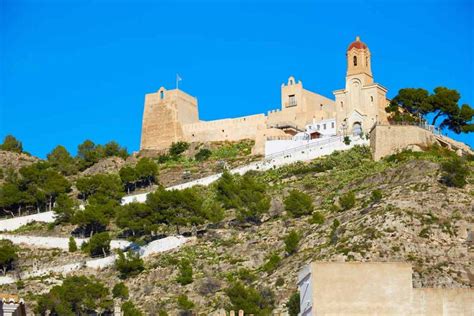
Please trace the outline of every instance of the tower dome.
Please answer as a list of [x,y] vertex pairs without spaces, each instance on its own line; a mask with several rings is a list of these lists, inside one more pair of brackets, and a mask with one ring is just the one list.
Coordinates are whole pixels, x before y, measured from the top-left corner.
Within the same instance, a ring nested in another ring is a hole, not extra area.
[[359,36],[356,36],[356,40],[350,44],[347,50],[348,51],[352,49],[352,48],[361,49],[366,49],[369,47],[366,44],[361,41]]

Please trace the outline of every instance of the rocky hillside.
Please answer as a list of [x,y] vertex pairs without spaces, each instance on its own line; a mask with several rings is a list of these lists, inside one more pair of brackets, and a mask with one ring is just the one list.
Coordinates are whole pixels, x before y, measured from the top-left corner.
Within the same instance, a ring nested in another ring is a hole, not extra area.
[[[474,229],[474,190],[471,161],[467,185],[463,188],[448,187],[440,182],[441,173],[440,162],[445,159],[443,151],[436,149],[426,153],[402,153],[378,162],[372,161],[367,148],[356,148],[316,160],[308,164],[300,163],[255,175],[268,185],[272,205],[259,224],[239,224],[234,211],[227,211],[225,220],[217,224],[208,225],[203,235],[181,249],[147,259],[145,271],[124,281],[130,290],[131,300],[147,315],[158,315],[158,310],[166,310],[170,316],[178,313],[177,297],[184,293],[194,304],[194,310],[205,315],[217,309],[228,307],[230,302],[226,290],[233,281],[238,280],[262,293],[278,307],[283,306],[296,289],[297,273],[306,264],[312,261],[407,261],[413,263],[413,282],[415,287],[472,287],[474,282],[473,249],[468,237],[468,231]],[[297,218],[290,217],[285,210],[284,199],[294,188],[311,196],[315,213]],[[44,292],[59,280],[61,276],[52,276],[45,280],[25,280],[21,287],[14,285],[0,287],[0,291],[19,291],[21,296],[35,300],[34,294]],[[184,258],[190,261],[193,270],[192,283],[181,286],[177,281],[179,262]],[[111,287],[120,280],[115,269],[109,268],[99,274],[91,270],[81,270],[79,274],[94,275]],[[289,255],[285,248],[284,237],[294,229],[301,237],[295,253]],[[350,192],[354,193],[354,201],[344,201]]]
[[2,170],[2,174],[6,174],[10,170],[18,171],[21,167],[30,165],[40,160],[39,158],[23,153],[18,153],[10,151],[0,150],[0,170]]
[[[415,287],[473,287],[473,253],[468,242],[466,230],[474,226],[473,185],[467,185],[464,189],[448,188],[439,183],[440,172],[438,163],[422,159],[409,159],[405,161],[375,163],[368,160],[357,166],[343,170],[334,169],[328,172],[305,172],[295,176],[294,171],[304,169],[304,165],[263,175],[274,188],[272,206],[266,220],[261,225],[235,228],[230,221],[210,231],[194,244],[166,256],[158,256],[149,262],[149,269],[128,283],[134,299],[152,313],[157,304],[156,297],[160,297],[160,303],[170,309],[176,308],[173,297],[184,292],[203,311],[207,312],[226,305],[228,299],[223,291],[231,279],[240,279],[257,288],[267,287],[274,291],[277,307],[285,304],[291,294],[296,288],[297,274],[300,268],[312,261],[407,261],[412,263],[414,268],[413,282]],[[309,193],[325,219],[324,224],[309,224],[311,216],[294,219],[287,218],[281,199],[292,187]],[[193,264],[195,282],[183,287],[176,283],[176,262],[183,257],[190,259]],[[356,192],[356,205],[349,210],[339,211],[328,209],[328,202],[349,191]],[[298,251],[292,255],[286,254],[283,237],[295,228],[302,236]],[[372,194],[373,190],[380,190],[383,197],[378,201],[373,201]],[[272,259],[276,254],[281,260]]]

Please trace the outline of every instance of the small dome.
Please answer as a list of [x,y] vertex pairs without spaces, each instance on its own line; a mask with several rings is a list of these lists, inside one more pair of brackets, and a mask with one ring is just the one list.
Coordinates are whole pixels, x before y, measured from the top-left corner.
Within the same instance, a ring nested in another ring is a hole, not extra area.
[[366,49],[369,47],[366,44],[360,41],[360,37],[358,36],[357,36],[355,41],[350,44],[347,50],[348,51],[352,49],[352,48],[361,49]]

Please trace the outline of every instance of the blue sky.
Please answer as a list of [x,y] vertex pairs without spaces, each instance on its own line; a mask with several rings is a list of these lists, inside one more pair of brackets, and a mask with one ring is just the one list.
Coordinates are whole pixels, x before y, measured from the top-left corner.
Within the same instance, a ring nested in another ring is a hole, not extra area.
[[[388,96],[392,97],[403,87],[420,87],[430,90],[441,85],[459,90],[463,102],[474,106],[474,46],[473,1],[287,1],[258,1],[248,2],[226,1],[201,2],[131,1],[44,1],[0,0],[0,138],[10,133],[22,140],[25,150],[42,158],[58,144],[65,145],[73,154],[81,142],[88,138],[100,144],[114,139],[132,151],[139,149],[144,94],[158,90],[160,86],[174,88],[176,72],[183,77],[179,87],[198,98],[201,119],[207,120],[266,112],[280,107],[280,85],[291,75],[302,80],[305,88],[332,98],[332,91],[345,87],[345,50],[357,34],[371,48],[374,80],[388,88]],[[473,135],[461,135],[454,137],[474,146]]]

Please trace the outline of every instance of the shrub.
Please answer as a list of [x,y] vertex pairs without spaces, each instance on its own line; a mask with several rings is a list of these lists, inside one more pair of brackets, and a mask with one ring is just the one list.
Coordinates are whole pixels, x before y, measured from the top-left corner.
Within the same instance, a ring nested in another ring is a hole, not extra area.
[[338,228],[340,225],[340,223],[338,219],[334,219],[332,224],[331,226],[331,230],[329,238],[329,242],[333,245],[335,245],[336,244],[338,240],[338,236],[337,231],[338,233]]
[[143,314],[131,301],[127,301],[122,304],[122,308],[123,316],[142,316]]
[[286,306],[288,309],[289,316],[298,316],[300,312],[300,295],[298,291],[295,291],[290,297],[287,303],[286,302]]
[[351,141],[350,137],[348,136],[344,136],[343,142],[345,143],[343,144],[350,145]]
[[198,161],[204,161],[208,159],[212,154],[211,150],[204,148],[202,148],[196,153],[195,158]]
[[466,164],[464,159],[458,157],[454,157],[447,161],[442,164],[442,168],[443,174],[442,172],[441,182],[450,187],[455,187],[462,188],[467,183],[466,178],[469,172],[469,168]]
[[234,282],[227,290],[226,288],[226,293],[232,305],[232,309],[237,310],[243,310],[249,314],[253,314],[257,316],[270,315],[274,305],[274,296],[272,292],[267,289],[263,289],[259,291],[249,286],[249,287],[244,286],[241,282]]
[[13,152],[22,153],[23,151],[22,143],[18,140],[12,135],[7,135],[4,139],[3,143],[1,144],[0,145],[0,150],[10,151]]
[[169,149],[169,155],[172,156],[176,157],[180,155],[184,152],[189,148],[189,143],[180,141],[178,142],[173,142],[170,148]]
[[285,245],[285,249],[289,255],[296,253],[296,252],[298,248],[299,241],[301,240],[301,236],[300,235],[296,230],[291,230],[288,235],[285,236],[284,241]]
[[191,301],[188,298],[185,294],[183,294],[178,296],[177,301],[178,306],[180,309],[188,311],[194,308],[195,304]]
[[244,282],[248,284],[254,282],[256,279],[257,281],[257,276],[248,269],[244,268],[242,268],[238,270],[237,274],[239,279]]
[[78,250],[77,245],[74,238],[71,236],[70,238],[69,236],[68,249],[69,247],[69,252],[74,252]]
[[124,279],[133,276],[137,275],[144,270],[144,265],[143,261],[138,254],[128,251],[125,255],[122,251],[118,251],[118,257],[115,263],[116,268],[120,273],[120,278]]
[[281,261],[281,257],[277,254],[276,253],[272,253],[269,257],[266,263],[263,265],[262,270],[265,272],[270,273],[274,271],[279,265]]
[[280,277],[276,280],[275,285],[276,287],[280,287],[284,285],[284,283],[285,283],[283,278],[281,277]]
[[101,255],[106,256],[110,253],[110,243],[111,239],[108,233],[106,232],[101,232],[103,233],[98,233],[93,235],[90,239],[89,242],[86,242],[82,244],[81,249],[89,253],[92,257]]
[[221,202],[226,209],[236,208],[238,212],[238,217],[240,221],[254,222],[256,223],[260,221],[260,216],[270,208],[270,198],[266,191],[267,187],[265,183],[258,181],[255,177],[248,173],[241,177],[232,175],[228,172],[224,172],[220,179],[217,182],[215,186],[217,200]]
[[378,189],[374,190],[373,190],[371,194],[371,201],[374,202],[379,202],[382,198],[383,194],[382,196],[382,191]]
[[313,212],[312,216],[309,221],[311,225],[312,224],[318,224],[320,225],[324,223],[325,219],[324,215],[321,212],[317,211],[315,212]]
[[179,265],[179,274],[177,278],[177,282],[183,286],[189,284],[193,282],[193,270],[190,261],[186,259],[182,259]]
[[35,315],[38,314],[45,315],[47,310],[51,311],[51,315],[87,315],[92,310],[99,308],[110,311],[112,307],[111,301],[109,297],[109,291],[105,285],[99,281],[93,278],[88,278],[84,276],[71,276],[64,279],[63,284],[54,286],[47,294],[39,296]]
[[339,203],[343,211],[344,210],[348,210],[355,206],[355,194],[352,192],[348,192],[340,196]]
[[290,216],[294,218],[297,218],[302,216],[311,214],[313,210],[313,206],[311,197],[307,194],[303,192],[296,190],[292,190],[288,196],[284,200],[285,209]]
[[129,295],[129,290],[127,286],[122,282],[118,282],[120,283],[115,284],[112,291],[113,297],[114,298],[128,299]]

